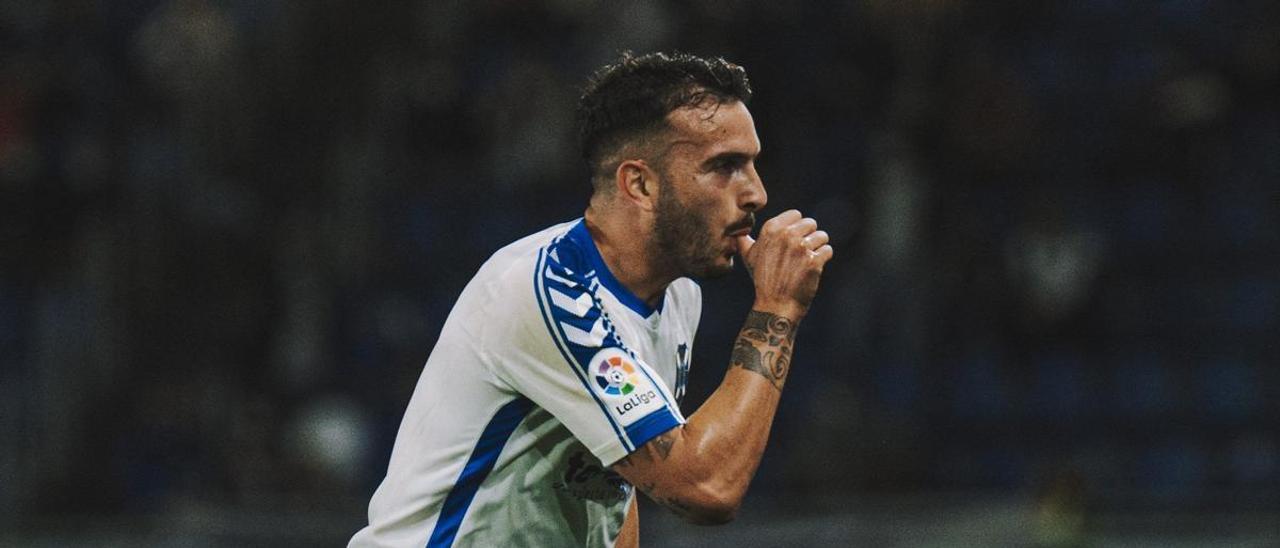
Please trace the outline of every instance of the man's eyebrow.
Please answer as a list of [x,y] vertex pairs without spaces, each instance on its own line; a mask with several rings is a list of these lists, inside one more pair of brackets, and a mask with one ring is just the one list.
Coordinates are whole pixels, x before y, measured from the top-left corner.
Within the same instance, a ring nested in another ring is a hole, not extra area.
[[724,162],[728,162],[738,164],[743,164],[753,159],[755,155],[745,153],[736,151],[727,151],[714,155],[700,164],[705,167]]

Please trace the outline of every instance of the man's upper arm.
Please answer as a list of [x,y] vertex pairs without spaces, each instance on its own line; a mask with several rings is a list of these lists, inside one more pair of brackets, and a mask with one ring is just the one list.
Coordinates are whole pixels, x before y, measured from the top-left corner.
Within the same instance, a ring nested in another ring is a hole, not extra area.
[[565,267],[542,250],[531,280],[518,284],[526,293],[508,318],[508,327],[498,336],[519,339],[507,345],[500,340],[486,346],[497,352],[490,357],[491,366],[511,387],[556,417],[605,465],[613,463],[663,433],[685,422],[667,385],[619,337],[593,295],[589,280]]

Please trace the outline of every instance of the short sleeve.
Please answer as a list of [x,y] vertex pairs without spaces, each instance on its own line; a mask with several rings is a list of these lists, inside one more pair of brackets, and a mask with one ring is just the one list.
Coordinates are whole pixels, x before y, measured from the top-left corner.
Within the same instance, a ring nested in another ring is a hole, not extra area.
[[605,465],[614,463],[655,437],[685,422],[672,393],[660,377],[618,335],[594,293],[592,280],[561,264],[544,248],[539,253],[532,282],[537,315],[518,312],[510,324],[516,331],[508,333],[516,344],[493,353],[490,358],[491,369],[515,390],[557,418]]

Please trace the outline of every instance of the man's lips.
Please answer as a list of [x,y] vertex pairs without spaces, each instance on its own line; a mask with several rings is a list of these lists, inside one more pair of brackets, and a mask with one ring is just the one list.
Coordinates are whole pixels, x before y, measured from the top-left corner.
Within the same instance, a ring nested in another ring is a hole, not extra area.
[[746,235],[749,235],[754,225],[755,220],[753,214],[749,214],[746,218],[732,225],[727,229],[726,234],[731,237],[738,237]]

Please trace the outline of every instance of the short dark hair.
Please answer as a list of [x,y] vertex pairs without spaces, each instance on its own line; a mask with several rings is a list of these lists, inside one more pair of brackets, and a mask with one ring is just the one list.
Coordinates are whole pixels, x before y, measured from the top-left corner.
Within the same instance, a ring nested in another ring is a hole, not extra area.
[[752,94],[745,69],[720,57],[709,59],[683,53],[653,53],[637,56],[625,51],[618,61],[600,68],[589,80],[579,101],[577,115],[582,153],[594,182],[610,171],[601,162],[630,142],[649,137],[666,128],[666,115],[682,107],[699,105],[708,100],[723,102],[734,100],[748,103]]

